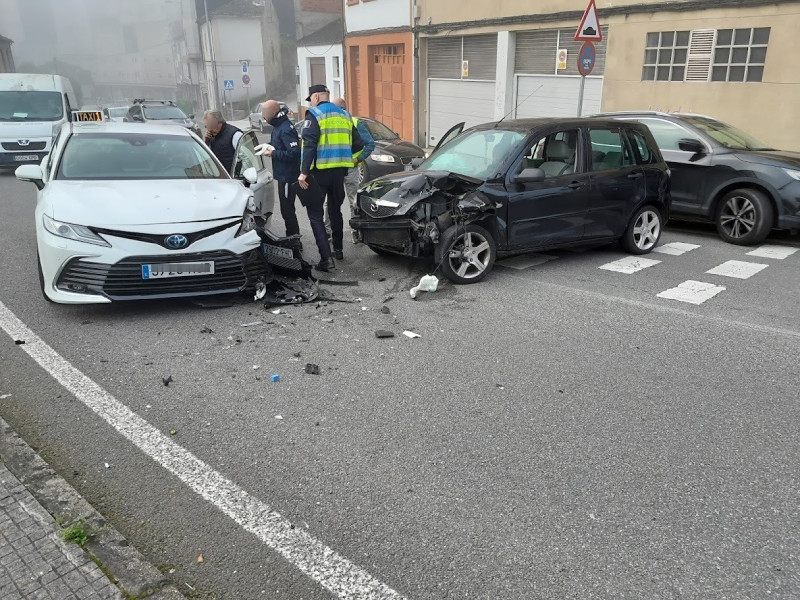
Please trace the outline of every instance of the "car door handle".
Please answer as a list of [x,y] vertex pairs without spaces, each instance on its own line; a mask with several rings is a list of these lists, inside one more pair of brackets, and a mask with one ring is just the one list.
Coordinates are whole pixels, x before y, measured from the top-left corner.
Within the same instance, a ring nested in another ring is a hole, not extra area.
[[638,179],[642,177],[642,173],[629,173],[627,177],[632,180]]
[[572,183],[567,185],[568,188],[574,190],[581,189],[585,187],[585,183],[583,182],[574,182]]

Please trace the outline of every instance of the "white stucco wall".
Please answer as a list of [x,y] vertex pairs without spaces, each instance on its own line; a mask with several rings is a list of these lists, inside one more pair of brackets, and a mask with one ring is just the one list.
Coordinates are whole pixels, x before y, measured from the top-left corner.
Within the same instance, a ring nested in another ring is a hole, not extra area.
[[372,0],[352,5],[345,5],[346,28],[348,32],[353,32],[385,28],[406,27],[411,26],[411,0]]
[[[310,82],[310,58],[325,58],[326,82],[333,96],[345,94],[345,72],[343,58],[343,48],[341,44],[333,44],[331,45],[298,47],[297,52],[299,70],[300,104],[306,106],[305,99],[308,94],[308,88],[315,82]],[[338,56],[340,68],[338,78],[334,75],[334,60]],[[340,81],[339,90],[336,89],[336,81]]]
[[209,86],[218,86],[220,97],[222,99],[224,79],[234,79],[234,91],[226,94],[226,99],[236,102],[246,99],[247,93],[243,86],[240,59],[250,59],[249,74],[251,78],[250,99],[265,94],[265,82],[260,20],[255,19],[217,18],[211,20],[216,64],[216,74],[212,70],[205,25],[201,36],[207,63],[206,67]]

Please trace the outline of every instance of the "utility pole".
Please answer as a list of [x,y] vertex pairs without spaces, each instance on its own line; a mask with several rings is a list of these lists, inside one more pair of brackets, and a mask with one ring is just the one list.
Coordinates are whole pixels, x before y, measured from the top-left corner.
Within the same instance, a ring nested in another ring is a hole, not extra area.
[[215,105],[219,110],[219,96],[218,79],[215,56],[213,32],[213,29],[210,22],[207,4],[207,0],[203,0],[205,16],[205,22],[208,35],[210,50],[210,56],[214,83],[213,96]]

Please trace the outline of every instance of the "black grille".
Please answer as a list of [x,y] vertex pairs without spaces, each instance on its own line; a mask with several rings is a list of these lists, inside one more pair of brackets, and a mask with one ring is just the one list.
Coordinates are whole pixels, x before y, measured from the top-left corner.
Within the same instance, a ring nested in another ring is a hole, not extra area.
[[7,151],[18,151],[22,152],[29,151],[40,151],[46,149],[46,142],[30,142],[28,145],[24,146],[16,142],[3,142],[2,145],[3,149]]
[[[111,265],[88,262],[80,259],[71,259],[58,278],[57,287],[69,291],[81,291],[77,287],[83,286],[88,293],[101,293],[112,299],[157,298],[240,292],[265,272],[266,266],[259,251],[254,251],[240,257],[228,252],[217,251],[203,253],[132,257]],[[141,268],[143,264],[211,261],[215,263],[215,274],[162,279],[143,279]]]
[[363,243],[384,246],[404,247],[410,240],[410,235],[407,229],[361,229]]
[[366,196],[361,196],[359,199],[359,205],[362,212],[366,215],[373,218],[383,218],[393,216],[397,209],[393,207],[375,206],[376,210],[372,210],[373,200]]
[[[150,234],[115,230],[98,228],[91,228],[94,233],[98,234],[118,237],[142,242],[155,244],[170,250],[176,251],[176,249],[169,247],[166,243],[167,238],[173,234],[178,234],[185,235],[188,241],[187,246],[190,246],[196,242],[232,227],[241,227],[242,219],[240,219],[230,222],[205,230],[197,232],[183,234],[179,231],[170,231],[166,233],[156,234]],[[182,250],[187,250],[185,246]]]

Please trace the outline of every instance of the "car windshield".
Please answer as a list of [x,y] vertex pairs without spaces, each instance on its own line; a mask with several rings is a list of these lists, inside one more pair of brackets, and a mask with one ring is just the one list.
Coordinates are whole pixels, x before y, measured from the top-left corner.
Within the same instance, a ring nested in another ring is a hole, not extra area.
[[381,123],[376,121],[368,120],[364,120],[364,123],[374,140],[380,141],[385,140],[394,140],[399,139],[399,135]]
[[164,105],[155,105],[151,106],[144,106],[143,108],[145,117],[150,120],[162,120],[179,119],[184,120],[188,118],[184,112],[178,106]]
[[769,146],[760,141],[748,134],[728,124],[712,119],[705,117],[683,117],[683,120],[699,129],[721,145],[726,148],[737,150],[772,150]]
[[222,171],[204,145],[189,137],[172,135],[128,133],[82,133],[71,136],[62,155],[56,179],[67,180],[149,180],[172,179],[227,179],[227,174]]
[[468,131],[447,143],[419,166],[420,170],[444,170],[479,179],[486,179],[497,175],[500,167],[507,158],[515,151],[526,136],[522,132],[495,130],[486,130]]
[[57,121],[63,117],[63,104],[60,92],[24,91],[0,91],[0,121],[21,121],[25,122],[34,121]]
[[129,109],[126,107],[122,107],[120,108],[109,108],[108,111],[109,117],[114,118],[120,118],[126,116]]

